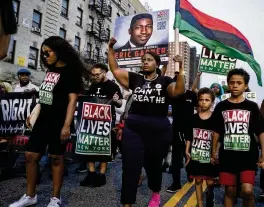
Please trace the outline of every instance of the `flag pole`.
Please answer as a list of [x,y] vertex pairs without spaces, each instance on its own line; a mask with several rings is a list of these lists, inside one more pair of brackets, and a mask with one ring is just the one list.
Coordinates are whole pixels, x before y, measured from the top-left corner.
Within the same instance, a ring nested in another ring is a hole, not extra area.
[[[174,48],[175,46],[174,51],[174,55],[177,56],[175,55],[180,55],[180,51],[179,36],[179,28],[175,28],[174,33]],[[179,71],[179,64],[178,62],[174,64],[174,69],[175,73],[177,71]]]

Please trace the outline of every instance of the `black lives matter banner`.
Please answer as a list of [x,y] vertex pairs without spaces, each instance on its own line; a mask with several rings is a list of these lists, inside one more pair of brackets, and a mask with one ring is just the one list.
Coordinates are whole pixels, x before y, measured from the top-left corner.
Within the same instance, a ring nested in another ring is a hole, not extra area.
[[112,121],[111,112],[111,105],[101,104],[95,103],[83,102],[81,109],[82,112],[79,118],[80,121],[77,130],[77,136],[75,152],[76,154],[87,155],[111,155],[111,125]]
[[212,51],[207,48],[203,47],[202,50],[202,51],[199,64],[199,69],[201,72],[210,73],[221,75],[227,75],[227,73],[231,70],[235,68],[236,64],[236,59],[230,58],[224,55],[217,54],[212,52]]
[[211,153],[211,146],[212,136],[213,132],[209,130],[194,128],[193,131],[193,140],[191,148],[191,159],[197,161],[198,161],[201,163],[210,163]]
[[38,95],[37,93],[9,93],[5,94],[2,94],[0,98],[0,132],[0,136],[20,135],[25,133],[26,129],[26,119],[34,108],[36,104]]

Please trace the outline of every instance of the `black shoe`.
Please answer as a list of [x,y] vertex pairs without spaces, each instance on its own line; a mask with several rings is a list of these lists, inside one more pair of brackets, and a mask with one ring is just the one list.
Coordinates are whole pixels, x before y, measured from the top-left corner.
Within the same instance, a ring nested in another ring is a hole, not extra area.
[[206,207],[214,207],[214,202],[215,204],[214,199],[214,192],[213,194],[207,197],[206,198]]
[[195,179],[189,177],[187,178],[188,182],[192,183],[194,180]]
[[101,174],[101,172],[98,176],[97,174],[94,184],[93,183],[92,187],[100,187],[106,184],[106,178],[105,174]]
[[162,172],[167,172],[167,168],[170,166],[166,163],[165,162],[162,166]]
[[181,187],[176,187],[175,185],[171,185],[171,186],[167,188],[166,192],[171,193],[175,193],[181,189]]
[[83,173],[88,171],[87,168],[87,167],[86,163],[81,163],[79,167],[75,169],[75,172],[78,173]]
[[259,202],[264,202],[264,191],[262,191],[259,195]]
[[171,165],[169,168],[169,169],[168,173],[171,174],[173,174],[173,169]]
[[87,176],[80,182],[80,186],[91,186],[95,183],[96,179],[96,172],[88,172]]
[[68,176],[68,170],[65,166],[64,169],[64,174],[62,175],[67,176]]

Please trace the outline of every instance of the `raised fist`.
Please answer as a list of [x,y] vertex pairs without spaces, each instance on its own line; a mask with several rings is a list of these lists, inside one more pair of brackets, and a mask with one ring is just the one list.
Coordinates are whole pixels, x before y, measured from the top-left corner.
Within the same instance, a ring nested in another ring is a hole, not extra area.
[[179,62],[177,63],[182,64],[183,60],[181,56],[179,55],[177,55],[173,57],[174,62]]
[[109,48],[113,48],[113,47],[116,43],[117,42],[115,38],[113,37],[111,38],[110,39],[108,45]]

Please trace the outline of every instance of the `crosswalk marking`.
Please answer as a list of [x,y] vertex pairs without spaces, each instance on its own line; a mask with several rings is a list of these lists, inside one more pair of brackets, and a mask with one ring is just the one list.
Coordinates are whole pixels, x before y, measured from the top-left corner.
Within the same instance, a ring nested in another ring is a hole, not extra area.
[[194,184],[194,182],[192,183],[188,182],[180,189],[182,190],[180,190],[174,194],[171,198],[163,207],[175,207],[177,204],[182,198],[190,189]]
[[[195,190],[192,195],[191,195],[189,199],[184,206],[185,207],[195,207],[197,205],[196,192]],[[202,187],[203,191],[204,193],[207,188],[206,181],[203,181]]]

